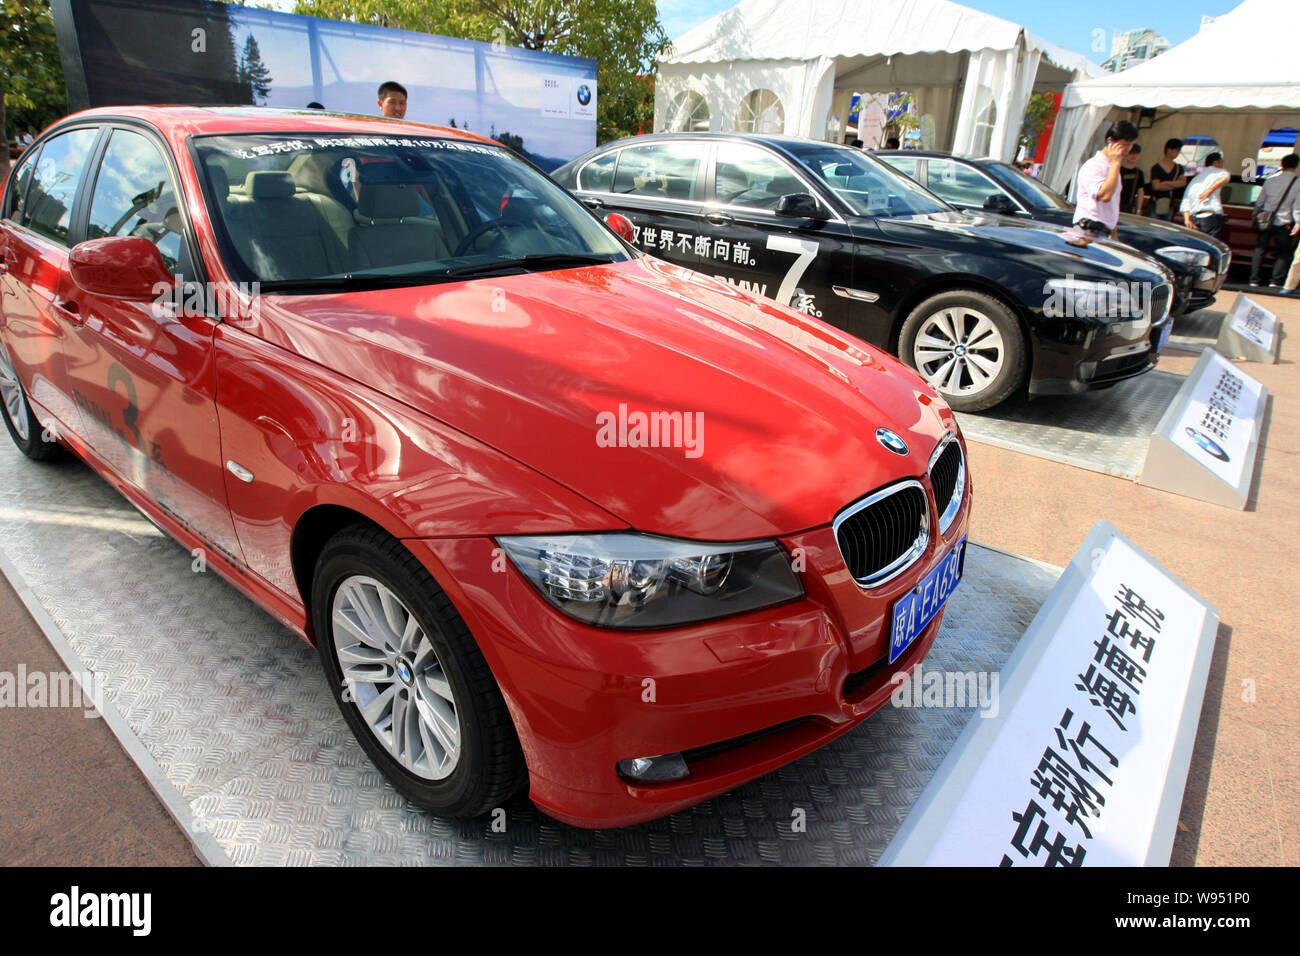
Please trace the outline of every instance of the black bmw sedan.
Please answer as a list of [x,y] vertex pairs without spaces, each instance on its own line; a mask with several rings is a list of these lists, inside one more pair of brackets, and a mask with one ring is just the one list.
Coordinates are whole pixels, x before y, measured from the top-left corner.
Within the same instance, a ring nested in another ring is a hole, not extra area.
[[[1076,207],[1064,197],[1009,164],[990,159],[972,160],[937,152],[907,151],[880,151],[873,154],[959,209],[976,209],[1067,227],[1071,225]],[[1160,260],[1174,275],[1175,294],[1171,310],[1175,316],[1210,306],[1225,279],[1231,262],[1231,249],[1224,243],[1199,231],[1169,222],[1130,214],[1121,214],[1118,231],[1120,241]]]
[[606,144],[556,169],[552,177],[602,214],[618,212],[632,221],[635,245],[645,251],[815,316],[902,357],[958,410],[984,410],[1005,400],[1027,383],[1030,394],[1063,394],[1110,385],[1152,369],[1170,328],[1171,275],[1156,261],[1127,246],[1007,217],[959,211],[909,178],[860,150],[823,142],[773,136],[683,133],[640,136]]

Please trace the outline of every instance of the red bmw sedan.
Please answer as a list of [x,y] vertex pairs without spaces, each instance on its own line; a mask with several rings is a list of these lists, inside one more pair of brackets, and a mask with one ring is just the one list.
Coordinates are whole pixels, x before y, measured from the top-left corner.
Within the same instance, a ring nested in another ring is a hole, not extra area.
[[887,701],[895,675],[912,671],[930,649],[963,565],[971,495],[963,441],[950,409],[911,369],[815,319],[639,252],[556,184],[498,144],[460,131],[304,111],[140,107],[83,111],[46,130],[7,178],[0,210],[0,378],[5,424],[17,447],[32,460],[74,451],[147,516],[268,612],[315,645],[343,714],[364,750],[404,795],[439,815],[478,816],[522,791],[555,818],[589,828],[628,825],[688,807],[787,763],[853,728]]

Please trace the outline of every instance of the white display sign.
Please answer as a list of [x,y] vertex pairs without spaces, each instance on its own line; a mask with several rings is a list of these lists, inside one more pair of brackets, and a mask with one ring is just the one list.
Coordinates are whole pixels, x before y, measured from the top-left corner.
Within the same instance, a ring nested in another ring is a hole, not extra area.
[[1168,436],[1172,443],[1231,486],[1242,485],[1248,467],[1253,466],[1253,456],[1249,454],[1263,386],[1216,353],[1210,352],[1211,359],[1202,366],[1187,403]]
[[542,87],[542,116],[569,119],[594,119],[596,115],[597,85],[595,79],[563,75],[546,75],[541,77]]
[[998,717],[969,724],[881,861],[900,865],[1047,866],[1167,865],[1219,617],[1213,609],[1103,521],[1088,538],[1003,672]]
[[1239,335],[1257,345],[1265,351],[1272,351],[1276,333],[1276,317],[1245,296],[1240,296],[1234,305],[1230,327]]

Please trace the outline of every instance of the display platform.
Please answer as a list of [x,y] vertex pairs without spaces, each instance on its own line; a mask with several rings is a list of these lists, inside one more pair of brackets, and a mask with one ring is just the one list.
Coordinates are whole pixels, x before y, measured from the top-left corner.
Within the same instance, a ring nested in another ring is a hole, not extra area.
[[1168,345],[1172,347],[1181,347],[1199,352],[1203,348],[1213,348],[1220,334],[1227,311],[1218,309],[1202,309],[1195,312],[1175,318]]
[[[585,831],[553,821],[521,798],[506,806],[502,831],[494,832],[491,818],[467,822],[441,820],[410,805],[390,787],[357,746],[326,690],[316,653],[210,572],[194,573],[190,554],[158,531],[90,470],[76,462],[40,466],[6,447],[0,456],[0,564],[71,669],[93,668],[105,688],[105,717],[206,863],[250,865],[434,864],[647,865],[875,864],[967,723],[979,712],[975,707],[886,707],[853,732],[798,762],[697,807],[647,824],[608,831]],[[998,673],[1059,578],[1059,569],[976,545],[969,549],[965,572],[924,671]]]
[[984,412],[956,414],[966,439],[1134,481],[1141,473],[1151,434],[1184,382],[1184,377],[1157,369],[1106,389],[1073,395],[1037,397],[1031,401],[1022,396]]

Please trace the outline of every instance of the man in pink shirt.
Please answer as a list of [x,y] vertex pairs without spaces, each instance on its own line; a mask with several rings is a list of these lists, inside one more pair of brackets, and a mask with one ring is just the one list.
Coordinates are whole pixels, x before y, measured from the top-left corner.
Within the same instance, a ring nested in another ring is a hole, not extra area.
[[1107,132],[1105,146],[1082,165],[1076,178],[1076,208],[1073,222],[1075,226],[1097,238],[1118,238],[1117,227],[1120,208],[1121,178],[1121,167],[1123,159],[1138,138],[1138,130],[1130,121],[1120,121]]

